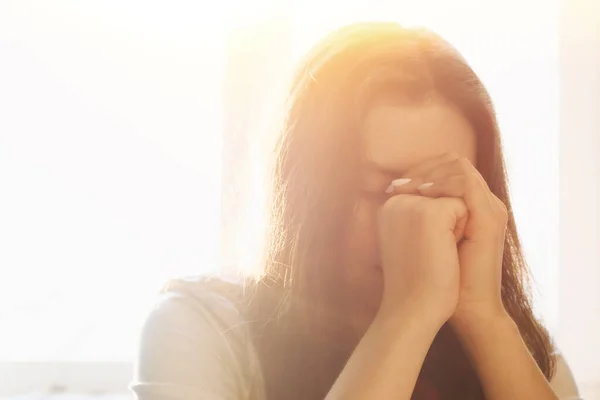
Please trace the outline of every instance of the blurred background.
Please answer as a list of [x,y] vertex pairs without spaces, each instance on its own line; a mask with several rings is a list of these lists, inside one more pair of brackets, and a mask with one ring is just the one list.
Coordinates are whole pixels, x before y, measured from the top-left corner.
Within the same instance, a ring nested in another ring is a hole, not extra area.
[[252,208],[260,202],[259,147],[294,63],[317,39],[338,26],[354,21],[381,20],[429,27],[444,36],[462,52],[489,89],[496,106],[505,145],[517,224],[535,283],[535,308],[565,355],[587,400],[600,399],[600,4],[595,0],[353,0],[151,1],[129,0],[80,1],[72,0],[34,1],[0,1],[0,398],[129,398],[127,391],[139,327],[158,290],[169,277],[218,271],[219,265],[242,265],[251,254],[252,243],[242,239],[254,230],[261,214]]

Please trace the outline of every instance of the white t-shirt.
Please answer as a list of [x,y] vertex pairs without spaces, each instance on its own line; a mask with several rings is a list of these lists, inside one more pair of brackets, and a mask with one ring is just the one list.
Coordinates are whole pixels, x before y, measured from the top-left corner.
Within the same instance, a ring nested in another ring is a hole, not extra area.
[[[203,399],[226,400],[265,400],[264,385],[258,355],[252,341],[247,322],[233,300],[229,293],[233,284],[218,280],[206,280],[199,277],[172,281],[160,296],[155,307],[149,314],[142,330],[134,379],[129,386],[139,400],[190,400]],[[564,358],[557,353],[556,371],[550,383],[560,400],[581,400],[572,374]]]

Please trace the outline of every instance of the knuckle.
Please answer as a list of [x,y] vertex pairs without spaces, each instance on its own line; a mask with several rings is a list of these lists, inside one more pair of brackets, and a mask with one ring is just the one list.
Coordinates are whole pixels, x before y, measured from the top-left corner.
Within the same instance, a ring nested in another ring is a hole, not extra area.
[[493,209],[486,215],[484,226],[486,226],[489,231],[495,235],[503,235],[508,223],[509,219],[509,214],[507,208],[501,200],[494,196],[493,205]]
[[382,206],[377,217],[379,225],[384,231],[396,230],[406,226],[412,226],[421,224],[422,222],[425,207],[423,207],[423,201],[421,201],[413,195],[396,195],[387,200]]
[[462,176],[464,176],[464,184],[470,187],[474,187],[480,185],[480,181],[478,176],[476,172],[470,172]]
[[496,211],[497,217],[499,221],[502,225],[506,225],[508,222],[509,217],[509,213],[507,208],[505,204],[500,200],[496,197],[496,205],[497,203]]
[[394,196],[386,201],[385,202],[381,207],[379,210],[379,217],[384,216],[391,213],[393,210],[395,206],[396,200],[394,199],[398,196]]
[[394,223],[397,221],[418,226],[427,226],[439,224],[440,220],[444,220],[450,214],[460,213],[463,208],[462,212],[466,212],[466,206],[462,200],[456,198],[434,199],[429,199],[421,196],[408,194],[394,196],[387,200],[382,206],[379,211],[380,222],[385,224]]
[[458,164],[464,169],[470,168],[472,164],[471,164],[470,160],[465,157],[459,157],[457,160]]
[[456,175],[450,178],[450,182],[451,180],[453,184],[456,184],[460,186],[465,186],[470,184],[469,181],[470,181],[469,177],[463,174],[459,174],[461,175]]
[[410,208],[410,204],[414,201],[410,198],[413,196],[407,195],[397,195],[389,198],[383,205],[380,210],[380,214],[386,215],[402,213],[406,212]]
[[417,196],[408,194],[403,194],[394,196],[387,200],[382,207],[381,212],[383,214],[403,215],[404,216],[419,216],[427,213],[429,208],[424,203],[424,201]]
[[451,161],[455,161],[460,159],[461,157],[457,152],[451,151],[446,153],[446,158]]
[[429,202],[420,202],[415,205],[412,210],[412,214],[413,218],[417,223],[425,225],[435,221],[439,220],[440,213],[442,212],[442,208],[438,206],[435,206]]

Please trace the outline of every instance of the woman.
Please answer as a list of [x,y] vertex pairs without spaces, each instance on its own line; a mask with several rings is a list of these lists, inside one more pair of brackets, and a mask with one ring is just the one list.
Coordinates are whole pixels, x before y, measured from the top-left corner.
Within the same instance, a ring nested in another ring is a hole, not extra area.
[[315,47],[300,67],[289,95],[289,105],[277,149],[272,184],[271,217],[263,275],[242,285],[213,278],[171,281],[145,325],[133,389],[139,399],[328,399],[419,399],[570,400],[580,398],[565,361],[555,352],[547,331],[534,317],[526,290],[526,270],[510,206],[498,128],[489,96],[474,72],[451,46],[431,32],[382,23],[351,25],[331,34]]

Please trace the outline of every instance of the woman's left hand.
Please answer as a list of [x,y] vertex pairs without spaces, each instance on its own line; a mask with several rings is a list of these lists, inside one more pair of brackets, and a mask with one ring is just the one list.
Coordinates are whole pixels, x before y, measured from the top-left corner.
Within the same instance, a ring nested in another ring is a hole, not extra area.
[[[433,197],[459,197],[464,200],[469,213],[458,248],[460,271],[460,292],[457,308],[450,322],[471,324],[483,321],[493,317],[506,315],[501,296],[502,264],[506,226],[508,221],[508,213],[505,204],[491,192],[486,182],[469,160],[454,154],[444,154],[414,167],[402,177],[405,183],[400,186],[393,184],[387,189],[395,194],[406,193],[419,193],[424,196]],[[406,178],[411,179],[406,184]]]

